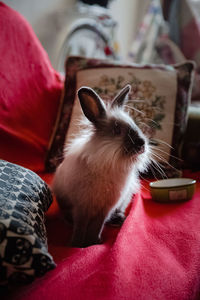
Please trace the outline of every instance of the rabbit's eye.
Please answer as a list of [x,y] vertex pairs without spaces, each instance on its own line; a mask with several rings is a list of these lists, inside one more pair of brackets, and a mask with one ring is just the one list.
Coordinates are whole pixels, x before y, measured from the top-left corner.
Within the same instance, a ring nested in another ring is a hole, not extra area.
[[121,133],[121,128],[118,122],[115,122],[114,127],[114,129],[113,130],[115,135],[120,135]]

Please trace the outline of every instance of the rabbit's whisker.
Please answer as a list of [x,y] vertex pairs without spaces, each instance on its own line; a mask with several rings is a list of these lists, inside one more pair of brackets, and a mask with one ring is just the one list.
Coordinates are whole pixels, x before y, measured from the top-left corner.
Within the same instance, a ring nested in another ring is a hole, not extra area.
[[162,178],[167,178],[167,177],[160,165],[157,161],[152,158],[152,164],[154,168],[158,171]]
[[140,110],[139,110],[134,107],[127,105],[125,105],[126,108],[137,112],[143,115],[145,115],[145,113]]
[[177,160],[180,161],[181,161],[183,160],[179,158],[171,154],[170,154],[163,150],[158,147],[152,146],[151,144],[151,148],[157,151],[159,151],[170,156],[171,157],[172,157]]
[[168,166],[176,171],[178,171],[178,169],[171,165],[167,160],[160,156],[156,154],[154,153],[156,152],[151,152],[153,153],[151,154],[160,160],[165,164],[168,165]]
[[163,144],[167,146],[172,149],[174,149],[171,145],[164,141],[157,138],[154,138],[150,139],[154,142],[155,140],[156,144]]

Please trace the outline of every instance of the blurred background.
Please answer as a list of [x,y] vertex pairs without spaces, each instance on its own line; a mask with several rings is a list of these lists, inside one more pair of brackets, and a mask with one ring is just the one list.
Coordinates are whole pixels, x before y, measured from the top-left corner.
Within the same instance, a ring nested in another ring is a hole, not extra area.
[[[112,32],[112,38],[116,41],[114,46],[119,56],[125,58],[136,35],[138,27],[144,15],[144,13],[150,1],[142,0],[116,0],[106,1],[102,0],[98,1],[88,1],[66,0],[17,0],[19,1],[11,0],[6,0],[4,2],[21,13],[29,22],[32,26],[37,36],[46,50],[54,67],[57,68],[58,58],[60,50],[71,27],[76,20],[80,20],[80,18],[89,19],[87,18],[93,19],[95,15],[103,15],[108,14],[112,19],[115,24],[114,28],[114,32]],[[85,3],[98,3],[95,10],[93,5],[88,5]],[[87,7],[83,13],[83,6]],[[80,6],[82,3],[82,12]]]
[[200,64],[200,0],[85,0],[17,0],[5,0],[4,2],[22,14],[32,26],[37,36],[46,50],[55,69],[59,69],[61,61],[71,54],[102,58],[110,58],[127,60],[140,63],[179,63],[186,59],[193,59],[197,64],[197,68]]

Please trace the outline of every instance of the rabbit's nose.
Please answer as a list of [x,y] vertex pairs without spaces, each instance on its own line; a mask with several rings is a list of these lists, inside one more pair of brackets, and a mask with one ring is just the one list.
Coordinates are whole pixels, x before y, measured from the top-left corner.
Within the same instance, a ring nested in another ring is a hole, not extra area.
[[134,130],[129,130],[129,131],[125,139],[125,149],[126,153],[131,154],[142,154],[145,150],[145,142],[143,138],[139,136],[139,134]]
[[144,148],[145,142],[143,138],[142,140],[142,138],[138,136],[135,140],[134,143],[135,141],[135,149],[138,154],[139,152],[139,154],[144,152],[145,146]]

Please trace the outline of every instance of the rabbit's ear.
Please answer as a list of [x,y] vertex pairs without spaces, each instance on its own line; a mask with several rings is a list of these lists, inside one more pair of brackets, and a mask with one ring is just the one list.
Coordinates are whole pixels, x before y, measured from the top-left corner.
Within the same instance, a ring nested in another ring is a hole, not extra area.
[[116,96],[113,100],[111,104],[111,107],[117,106],[120,107],[124,105],[127,100],[128,100],[126,96],[127,96],[131,89],[131,87],[128,83]]
[[78,91],[78,95],[82,109],[85,115],[88,119],[90,121],[94,123],[97,123],[99,119],[100,119],[106,115],[106,109],[104,104],[100,97],[96,94],[94,90],[88,87],[81,87]]

